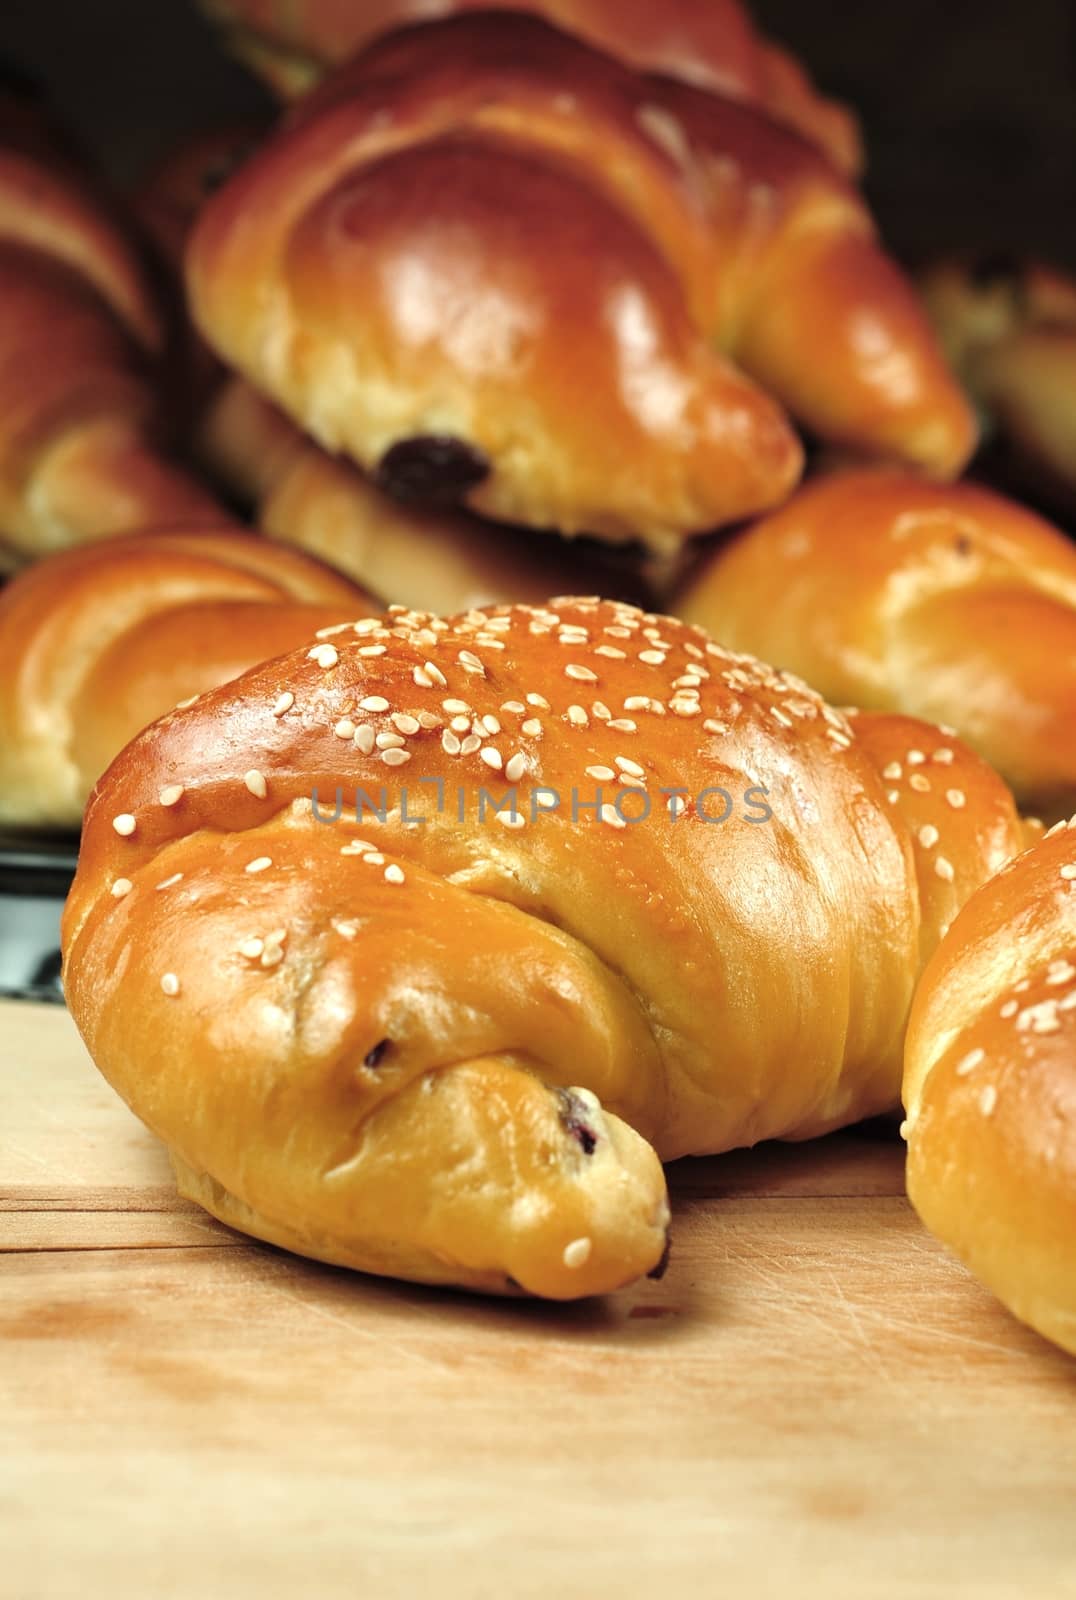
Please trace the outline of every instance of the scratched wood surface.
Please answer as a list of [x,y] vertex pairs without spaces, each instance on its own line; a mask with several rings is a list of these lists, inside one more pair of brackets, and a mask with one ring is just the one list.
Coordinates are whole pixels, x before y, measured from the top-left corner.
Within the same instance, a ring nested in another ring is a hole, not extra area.
[[15,1600],[148,1597],[417,1596],[428,1583],[445,1597],[647,1596],[1020,1597],[1076,1596],[1076,1365],[1018,1326],[922,1232],[902,1196],[900,1147],[887,1139],[856,1137],[683,1165],[673,1172],[676,1246],[668,1275],[603,1303],[561,1308],[440,1294],[318,1267],[244,1240],[175,1198],[164,1156],[96,1075],[63,1011],[0,1004],[0,1594]]

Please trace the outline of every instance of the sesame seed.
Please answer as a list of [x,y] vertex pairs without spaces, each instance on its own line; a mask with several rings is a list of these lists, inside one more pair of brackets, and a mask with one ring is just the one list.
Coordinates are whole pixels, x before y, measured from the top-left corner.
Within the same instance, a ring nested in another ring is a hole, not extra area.
[[272,865],[272,858],[266,856],[262,856],[254,859],[246,864],[245,871],[249,873],[258,873],[267,869]]
[[667,809],[674,820],[677,820],[686,808],[686,802],[683,796],[674,794],[669,797],[667,801]]
[[[482,728],[490,735],[495,735],[501,732],[501,725],[499,721],[495,716],[487,714],[480,719]],[[476,727],[475,731],[479,731]]]
[[180,988],[180,983],[177,975],[171,972],[165,972],[160,979],[160,986],[162,991],[166,996],[171,997],[178,995]]
[[413,668],[412,676],[412,680],[415,686],[422,688],[429,688],[433,687],[433,681],[421,666],[417,666]]
[[945,856],[938,856],[934,863],[934,870],[937,877],[945,882],[952,883],[955,878],[955,871],[950,861]]
[[273,944],[266,947],[261,957],[260,965],[266,969],[270,969],[282,963],[285,953],[279,944]]
[[472,728],[472,721],[470,717],[466,715],[457,715],[452,718],[450,725],[453,730],[457,733],[466,733]]
[[460,754],[460,741],[457,735],[449,729],[445,729],[442,733],[441,744],[445,753],[453,756]]
[[280,718],[295,704],[295,697],[293,693],[289,691],[285,691],[278,698],[273,707],[272,714],[274,718]]
[[1059,960],[1051,963],[1047,975],[1046,982],[1048,986],[1058,986],[1066,984],[1076,977],[1076,967],[1064,960]]
[[113,820],[113,827],[116,833],[122,837],[129,837],[134,834],[137,825],[134,816],[128,813],[124,813],[116,816]]
[[344,939],[351,941],[357,937],[359,930],[359,924],[351,919],[333,919],[332,926],[337,933]]
[[156,885],[156,890],[161,891],[166,890],[181,881],[185,875],[180,870]]
[[396,864],[391,864],[385,867],[384,876],[385,881],[392,884],[399,885],[405,883],[405,875],[403,870]]
[[602,701],[593,701],[591,708],[592,713],[598,720],[609,721],[612,716],[610,709]]
[[625,710],[632,711],[644,711],[649,709],[651,703],[650,698],[646,696],[630,696],[624,700],[623,704]]
[[505,776],[510,783],[515,783],[523,776],[528,769],[529,763],[527,756],[521,752],[516,752],[505,765]]
[[481,748],[482,740],[478,735],[472,733],[462,740],[460,747],[460,753],[465,756],[469,756],[477,751]]
[[356,653],[361,657],[378,657],[386,653],[386,645],[378,643],[370,645],[359,647]]
[[1019,1009],[1019,1002],[1014,998],[1007,1001],[1001,1006],[999,1015],[1003,1018],[1010,1018],[1016,1014]]
[[907,751],[906,759],[908,766],[918,766],[924,764],[926,760],[925,754],[921,750],[915,749]]
[[185,791],[184,784],[174,784],[160,789],[158,796],[159,803],[166,808],[174,806],[182,797]]
[[586,775],[599,782],[604,782],[613,781],[617,775],[611,767],[600,765],[595,766],[589,766],[585,769]]
[[431,730],[438,728],[442,725],[442,719],[435,713],[427,711],[421,711],[417,713],[417,719],[422,729]]
[[379,852],[373,851],[365,854],[363,858],[365,865],[382,866],[385,864],[385,858],[383,854]]
[[267,781],[262,772],[257,769],[249,769],[244,776],[244,784],[248,791],[256,798],[265,799],[267,795]]
[[369,712],[383,712],[389,709],[389,701],[382,696],[375,695],[366,697],[360,701],[360,708]]
[[918,832],[919,843],[926,849],[932,849],[939,841],[940,836],[938,828],[930,823],[920,828]]
[[308,652],[307,659],[311,660],[324,669],[328,669],[337,665],[339,657],[336,647],[325,642],[314,647]]
[[664,664],[666,657],[665,653],[661,651],[648,649],[639,653],[638,659],[642,662],[649,665],[660,666]]
[[592,1240],[588,1237],[581,1237],[570,1242],[565,1248],[563,1254],[564,1266],[571,1270],[579,1269],[586,1263],[592,1253]]
[[[671,703],[670,708],[673,714],[682,718],[687,718],[701,715],[701,706],[697,703],[674,698]],[[792,726],[791,722],[782,718],[788,727]]]
[[600,809],[600,820],[607,825],[621,830],[627,826],[625,819],[621,817],[616,807],[610,804],[603,804]]
[[354,722],[348,718],[342,718],[335,725],[333,731],[335,736],[343,740],[349,740],[353,738],[356,730]]
[[367,723],[359,726],[355,731],[354,740],[356,746],[362,754],[369,755],[374,751],[376,740],[376,732],[373,725]]
[[909,779],[909,785],[915,792],[924,793],[930,792],[930,784],[928,779],[919,773],[915,773]]
[[618,718],[610,721],[607,726],[612,730],[623,732],[629,732],[633,733],[637,731],[637,724],[631,719]]
[[570,662],[564,669],[565,676],[574,681],[593,683],[598,681],[597,674],[587,667]]
[[196,694],[177,702],[174,708],[175,711],[183,711],[190,708],[196,703],[200,696]]
[[627,659],[626,652],[618,648],[606,644],[602,644],[595,647],[594,653],[611,659],[622,660]]
[[1076,865],[1070,864],[1064,864],[1060,870],[1060,877],[1066,881],[1073,881],[1076,877]]
[[241,942],[237,948],[239,954],[248,959],[257,959],[262,955],[264,948],[264,941],[259,937],[252,937]]
[[882,773],[883,779],[891,782],[900,780],[903,775],[903,770],[902,765],[895,761],[890,763],[883,769]]
[[423,670],[436,686],[441,687],[447,686],[447,679],[438,666],[430,660],[426,660],[423,664]]
[[728,725],[713,719],[709,719],[703,722],[703,730],[712,734],[726,735],[729,731]]
[[543,729],[542,724],[539,719],[531,718],[526,721],[522,724],[521,731],[529,737],[536,738],[542,735]]
[[645,769],[637,763],[630,759],[617,755],[614,759],[616,766],[623,772],[628,773],[635,777],[640,778],[645,776]]
[[526,823],[526,819],[523,814],[513,810],[509,812],[499,811],[495,812],[496,818],[501,825],[511,830],[518,830],[524,827]]
[[898,791],[887,791],[887,802],[892,805],[897,804],[900,799],[900,795]]
[[968,1075],[976,1069],[985,1059],[985,1051],[980,1047],[972,1050],[962,1058],[955,1068],[955,1076],[962,1077]]
[[132,881],[123,877],[119,877],[113,883],[111,889],[111,893],[113,897],[119,899],[124,897],[132,891],[133,887]]
[[377,631],[380,626],[378,618],[363,618],[353,624],[352,631],[358,636],[362,636]]
[[418,733],[421,725],[415,717],[406,713],[393,713],[390,720],[400,733],[409,736]]
[[375,738],[375,745],[380,750],[393,748],[400,749],[406,744],[402,736],[394,732],[386,730],[378,733]]
[[945,765],[951,765],[954,761],[954,752],[951,748],[943,747],[934,751],[931,758],[934,763]]
[[569,721],[573,726],[580,727],[589,727],[589,718],[585,709],[576,703],[568,707],[567,716]]
[[997,1088],[993,1085],[986,1085],[979,1095],[979,1107],[984,1118],[992,1115],[996,1107],[997,1101]]
[[966,804],[966,796],[963,791],[956,789],[949,789],[946,794],[946,798],[949,805],[955,809],[962,809]]
[[442,709],[451,714],[461,714],[468,713],[470,708],[467,703],[457,698],[448,698],[441,701]]
[[524,715],[526,710],[525,706],[522,702],[514,701],[506,701],[501,707],[502,711],[513,714]]
[[384,764],[391,767],[402,766],[411,760],[411,754],[404,750],[395,747],[382,750],[381,759]]
[[525,697],[528,705],[544,710],[549,711],[551,708],[549,701],[543,696],[537,693],[528,693]]
[[480,758],[487,766],[496,771],[500,771],[503,766],[503,759],[500,753],[495,747],[486,746],[481,749]]

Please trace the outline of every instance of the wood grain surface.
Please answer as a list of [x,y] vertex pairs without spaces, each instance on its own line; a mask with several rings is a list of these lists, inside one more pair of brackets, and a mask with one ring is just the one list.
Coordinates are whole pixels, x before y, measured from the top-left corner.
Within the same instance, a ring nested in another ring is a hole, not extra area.
[[1076,1595],[1076,1365],[1012,1321],[920,1228],[902,1196],[901,1148],[893,1139],[846,1135],[812,1147],[776,1148],[674,1168],[675,1247],[669,1274],[604,1302],[559,1308],[437,1293],[326,1269],[242,1239],[176,1198],[163,1154],[97,1076],[62,1010],[0,1004],[0,1594],[15,1600],[168,1600],[172,1597],[466,1597],[654,1596],[963,1597],[1043,1600]]

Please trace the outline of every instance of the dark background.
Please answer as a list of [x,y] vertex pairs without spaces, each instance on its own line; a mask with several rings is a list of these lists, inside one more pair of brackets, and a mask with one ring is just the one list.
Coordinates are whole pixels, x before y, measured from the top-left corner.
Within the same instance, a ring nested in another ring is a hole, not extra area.
[[[814,0],[754,0],[759,22],[805,57],[821,84],[859,107],[868,140],[870,197],[892,247],[911,260],[954,246],[1014,249],[1076,267],[1076,0]],[[0,50],[45,78],[59,106],[120,179],[135,175],[181,132],[255,110],[265,102],[246,74],[223,58],[190,0],[0,0]]]

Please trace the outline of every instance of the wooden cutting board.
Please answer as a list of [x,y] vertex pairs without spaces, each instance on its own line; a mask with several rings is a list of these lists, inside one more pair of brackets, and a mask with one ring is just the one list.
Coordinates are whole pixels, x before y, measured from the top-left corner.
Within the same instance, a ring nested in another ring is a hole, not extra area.
[[1076,1365],[1016,1324],[921,1229],[903,1198],[900,1144],[859,1136],[680,1165],[674,1172],[675,1246],[669,1274],[602,1303],[559,1308],[432,1292],[319,1267],[244,1240],[175,1198],[165,1157],[92,1069],[67,1015],[58,1009],[0,1004],[0,1594],[16,1600],[181,1600],[226,1597],[497,1597],[617,1596],[998,1597],[1039,1600],[1076,1595]]

